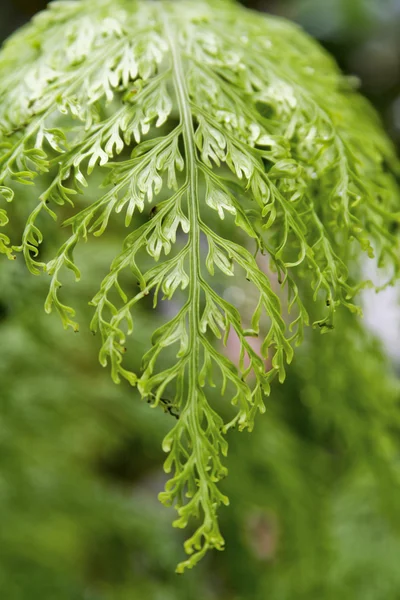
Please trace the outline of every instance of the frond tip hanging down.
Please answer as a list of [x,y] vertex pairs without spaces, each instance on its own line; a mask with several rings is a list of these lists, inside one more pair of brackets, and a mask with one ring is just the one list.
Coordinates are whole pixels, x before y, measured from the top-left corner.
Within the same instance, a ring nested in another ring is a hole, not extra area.
[[[162,446],[168,454],[164,469],[172,475],[159,499],[179,511],[175,526],[184,528],[194,517],[198,527],[184,546],[189,558],[178,566],[178,572],[195,565],[209,548],[224,548],[217,518],[217,507],[228,502],[217,486],[227,472],[220,459],[227,453],[226,431],[234,426],[251,430],[256,413],[264,410],[263,397],[276,373],[281,382],[309,319],[297,286],[301,280],[326,302],[326,312],[317,324],[323,330],[331,328],[335,310],[341,304],[355,311],[351,298],[364,283],[351,278],[348,266],[359,249],[377,257],[381,266],[389,264],[396,278],[399,268],[396,225],[399,221],[396,181],[399,171],[390,143],[385,139],[375,114],[325,53],[292,23],[250,12],[231,2],[203,1],[158,2],[125,0],[57,1],[7,43],[0,56],[0,193],[4,200],[0,213],[0,226],[7,227],[6,202],[17,201],[22,184],[36,183],[38,202],[26,221],[22,239],[14,244],[5,233],[0,233],[0,251],[10,258],[21,252],[31,273],[47,272],[51,277],[45,311],[57,310],[65,327],[78,328],[72,308],[63,304],[59,291],[66,268],[80,277],[73,250],[90,235],[101,236],[121,212],[126,224],[121,247],[91,304],[95,313],[90,327],[101,334],[100,362],[110,365],[115,383],[125,377],[153,405],[163,404],[177,419]],[[135,307],[150,294],[179,304],[176,314],[155,331],[140,374],[131,372],[124,362],[124,345],[135,324]],[[70,232],[54,258],[44,263],[39,252],[45,220],[64,214],[67,204],[72,216],[63,224]],[[255,301],[247,329],[237,307],[224,295],[224,280],[240,274]],[[211,407],[209,390],[214,378],[231,397],[233,414],[227,421]],[[222,345],[232,331],[240,343],[240,359],[234,364]],[[262,270],[254,256],[254,248],[270,257],[270,271]],[[126,293],[119,283],[127,271],[139,286]],[[108,174],[98,189],[98,173]],[[249,336],[260,338],[256,349]],[[85,191],[89,185],[92,189],[89,201]]]

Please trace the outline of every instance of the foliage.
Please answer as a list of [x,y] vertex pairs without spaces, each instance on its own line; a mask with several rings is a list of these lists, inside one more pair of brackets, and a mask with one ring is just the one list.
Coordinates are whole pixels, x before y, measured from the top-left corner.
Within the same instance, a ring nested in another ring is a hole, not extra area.
[[[113,381],[128,380],[146,400],[178,417],[162,445],[169,455],[163,468],[172,475],[159,499],[179,510],[175,526],[185,528],[193,518],[200,521],[184,548],[190,557],[178,566],[178,572],[195,565],[209,548],[224,548],[217,518],[218,507],[229,502],[217,485],[228,472],[220,457],[227,454],[226,434],[232,427],[251,430],[257,413],[265,410],[263,399],[276,375],[282,383],[295,346],[301,344],[309,317],[305,302],[308,287],[316,300],[323,299],[327,309],[313,323],[324,332],[332,328],[335,311],[341,306],[357,313],[352,297],[367,283],[359,280],[353,261],[363,251],[391,269],[389,284],[398,276],[397,201],[396,177],[400,171],[391,146],[381,131],[377,117],[327,55],[294,26],[278,19],[260,17],[229,2],[129,2],[124,0],[57,2],[9,41],[0,57],[0,191],[6,202],[21,194],[21,186],[35,182],[39,200],[28,217],[19,243],[0,233],[0,250],[11,259],[20,251],[32,273],[48,272],[51,284],[45,304],[46,312],[57,311],[65,328],[79,329],[74,309],[61,298],[60,287],[69,269],[79,281],[81,274],[73,253],[91,236],[106,235],[122,215],[127,232],[92,300],[91,330],[101,336],[100,363],[111,366]],[[164,309],[164,323],[155,329],[138,373],[125,358],[131,333],[140,329],[140,307],[151,299],[155,309],[160,295],[172,308]],[[47,218],[61,218],[68,233],[52,260],[42,260],[43,226]],[[233,276],[247,294],[246,317],[226,294]],[[231,411],[212,402],[214,385],[231,398]],[[238,362],[228,355],[223,346],[234,333],[240,346]],[[262,267],[256,253],[269,254],[270,268]],[[0,224],[7,227],[9,215],[1,208]],[[139,288],[132,287],[127,272]]]
[[[19,261],[0,267],[0,322],[2,342],[0,349],[0,474],[0,590],[6,599],[77,600],[87,597],[99,600],[123,600],[137,597],[187,600],[189,594],[211,600],[282,600],[288,597],[330,599],[335,593],[347,600],[396,600],[400,583],[396,560],[399,552],[399,475],[397,466],[399,426],[399,390],[375,341],[370,339],[353,315],[344,315],[330,336],[321,336],[315,331],[300,349],[283,387],[273,384],[274,400],[269,402],[268,417],[250,434],[229,433],[230,452],[226,463],[232,475],[223,482],[223,492],[236,500],[221,515],[221,524],[228,544],[225,553],[212,553],[195,569],[182,578],[173,575],[173,568],[180,556],[181,530],[170,531],[169,521],[173,511],[159,509],[154,493],[163,486],[162,453],[157,446],[168,429],[170,418],[132,400],[130,384],[115,386],[96,361],[96,338],[83,328],[79,336],[60,332],[56,316],[47,317],[34,307],[47,285],[46,279],[26,277]],[[81,256],[87,267],[83,286],[95,287],[103,265],[119,246],[119,231],[116,227],[99,251],[93,238]],[[81,319],[91,311],[85,304],[86,289],[70,286]],[[59,238],[46,226],[47,254],[53,253]],[[151,306],[141,309],[140,318],[143,326],[155,321]],[[145,341],[145,327],[141,327],[136,336],[140,347]],[[217,389],[213,391],[212,401],[223,408]],[[140,356],[136,356],[133,366],[140,367]]]

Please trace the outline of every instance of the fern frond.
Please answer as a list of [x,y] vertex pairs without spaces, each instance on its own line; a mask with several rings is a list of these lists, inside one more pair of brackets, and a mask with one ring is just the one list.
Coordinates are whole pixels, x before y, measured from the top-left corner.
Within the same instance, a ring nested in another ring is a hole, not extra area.
[[[40,198],[28,218],[21,240],[14,244],[5,233],[0,234],[0,252],[11,258],[21,251],[31,273],[48,272],[51,286],[44,307],[58,312],[65,328],[79,329],[74,309],[66,304],[60,291],[66,270],[81,278],[73,253],[90,235],[101,236],[123,215],[121,248],[92,301],[94,313],[90,328],[101,335],[100,363],[111,366],[113,381],[128,380],[154,406],[167,406],[172,415],[179,417],[162,445],[168,456],[164,469],[172,475],[159,499],[178,510],[177,527],[186,527],[194,518],[198,527],[184,546],[189,558],[178,566],[178,572],[195,565],[210,548],[224,548],[217,517],[219,505],[229,502],[217,485],[227,475],[221,459],[227,452],[226,432],[233,427],[252,430],[256,414],[265,410],[263,401],[276,374],[282,383],[295,346],[301,343],[309,319],[297,282],[307,281],[316,299],[323,298],[327,310],[315,324],[324,331],[333,327],[334,314],[340,305],[359,311],[352,298],[365,283],[354,276],[353,262],[361,250],[391,269],[390,283],[398,277],[399,165],[374,113],[325,53],[295,26],[275,18],[258,16],[230,2],[159,2],[108,0],[93,2],[58,1],[10,40],[0,55],[0,194],[6,202],[18,201],[20,185],[37,184]],[[173,303],[173,316],[154,332],[140,373],[133,373],[125,361],[127,339],[138,326],[134,307],[151,295],[155,308],[160,298]],[[41,251],[44,225],[47,218],[62,219],[68,233],[55,257],[48,261]],[[230,278],[238,278],[247,291],[252,315],[248,320],[224,293]],[[211,406],[207,390],[217,384],[231,408]],[[233,332],[240,346],[240,358],[236,364],[223,349]],[[270,270],[266,273],[257,260],[257,251],[270,256]],[[123,290],[127,272],[139,288]],[[0,227],[6,227],[9,219],[5,208],[0,209]],[[257,350],[250,338],[259,338]]]

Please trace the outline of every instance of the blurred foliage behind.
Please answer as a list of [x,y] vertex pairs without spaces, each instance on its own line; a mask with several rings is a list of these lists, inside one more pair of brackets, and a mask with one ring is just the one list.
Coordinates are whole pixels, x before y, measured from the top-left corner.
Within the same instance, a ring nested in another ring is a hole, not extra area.
[[[399,471],[400,389],[392,367],[383,355],[379,344],[356,318],[342,314],[333,333],[323,336],[312,330],[296,358],[284,386],[274,385],[266,416],[259,419],[254,433],[231,434],[226,491],[233,504],[224,510],[221,525],[227,541],[227,551],[210,555],[200,566],[183,577],[174,575],[175,564],[182,558],[182,533],[171,528],[173,513],[160,506],[156,498],[164,483],[161,442],[173,416],[140,402],[129,385],[115,386],[97,361],[98,340],[86,330],[77,335],[63,331],[56,316],[45,316],[42,306],[46,292],[46,279],[30,277],[20,259],[0,266],[0,594],[7,600],[185,600],[190,597],[206,600],[334,600],[398,600],[400,585],[400,475]],[[393,137],[400,136],[399,42],[395,26],[400,20],[399,2],[288,0],[275,3],[259,1],[256,7],[287,15],[303,24],[333,52],[346,71],[360,74],[365,90],[379,108]],[[88,311],[92,280],[97,282],[118,241],[118,229],[110,246],[101,240],[88,243],[79,260],[85,267],[84,283],[66,288],[81,312]],[[17,0],[1,8],[1,35],[5,36],[45,3]],[[148,321],[159,317],[144,309],[134,344],[143,345]],[[58,243],[47,231],[45,254],[52,255]],[[132,364],[138,368],[134,345],[130,350]]]

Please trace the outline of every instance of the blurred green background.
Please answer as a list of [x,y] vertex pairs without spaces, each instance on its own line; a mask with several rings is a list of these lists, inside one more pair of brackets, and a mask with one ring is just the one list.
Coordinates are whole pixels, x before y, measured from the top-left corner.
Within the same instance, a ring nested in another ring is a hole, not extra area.
[[[336,331],[324,336],[312,330],[292,365],[285,386],[274,385],[266,416],[260,417],[253,434],[230,434],[229,476],[222,486],[232,505],[221,512],[221,526],[227,542],[226,552],[210,554],[195,570],[178,577],[173,570],[182,556],[183,533],[170,527],[175,513],[158,504],[157,495],[165,481],[161,440],[171,425],[171,416],[141,403],[128,384],[115,386],[97,361],[99,341],[83,328],[79,335],[63,331],[56,315],[46,316],[42,309],[48,281],[30,276],[20,260],[0,264],[0,598],[7,600],[332,600],[398,600],[400,596],[400,394],[396,348],[387,347],[371,333],[365,323],[347,314],[339,315]],[[400,143],[400,0],[261,0],[243,4],[297,20],[333,53],[345,71],[360,76],[363,90],[376,105],[393,140]],[[111,238],[87,244],[79,257],[85,268],[83,282],[69,290],[82,315],[89,312],[87,302],[119,240],[117,229]],[[3,1],[0,10],[0,38],[4,38],[47,3],[34,0]],[[58,245],[53,233],[48,231],[46,251],[50,256]],[[148,321],[162,317],[143,308],[143,332]],[[372,314],[375,325],[384,330],[383,314]],[[144,343],[137,330],[137,347]]]

